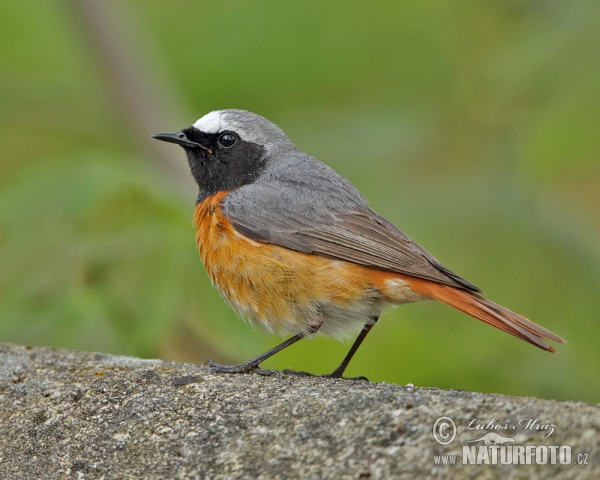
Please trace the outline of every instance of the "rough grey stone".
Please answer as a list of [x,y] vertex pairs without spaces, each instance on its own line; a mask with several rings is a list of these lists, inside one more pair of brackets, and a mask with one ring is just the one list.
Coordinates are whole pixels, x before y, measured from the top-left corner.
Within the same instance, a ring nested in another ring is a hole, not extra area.
[[[72,478],[79,479],[282,478],[334,479],[485,478],[600,478],[600,406],[581,403],[562,402],[348,380],[294,377],[264,377],[256,375],[213,375],[201,366],[107,355],[0,344],[0,479]],[[489,431],[464,429],[473,418],[488,424],[496,415],[495,425],[517,426],[520,419],[538,419],[538,424],[555,424],[553,433],[543,440],[542,436],[550,430],[522,429],[492,430],[515,441],[511,445],[571,445],[573,454],[569,465],[463,465],[462,445],[490,450],[481,442],[467,443],[482,437]],[[445,447],[434,440],[432,430],[435,420],[442,416],[452,417],[458,429],[455,441]],[[434,455],[458,454],[458,465],[435,465]],[[587,454],[588,465],[572,464],[587,459],[577,454]]]

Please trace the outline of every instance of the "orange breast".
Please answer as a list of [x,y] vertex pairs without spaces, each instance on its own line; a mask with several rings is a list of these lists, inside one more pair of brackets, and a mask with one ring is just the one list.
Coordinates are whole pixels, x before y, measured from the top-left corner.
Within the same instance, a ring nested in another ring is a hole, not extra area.
[[[338,327],[333,324],[347,318],[348,326],[356,319],[353,329],[359,328],[373,315],[381,309],[381,302],[403,303],[401,298],[391,298],[398,294],[390,278],[393,274],[389,274],[350,263],[297,252],[279,246],[257,242],[237,232],[221,211],[221,202],[228,192],[219,192],[196,206],[194,218],[196,226],[196,241],[202,260],[213,283],[232,307],[242,316],[255,321],[267,331],[299,332],[318,320],[320,314],[333,318],[330,326],[324,323],[325,333],[336,335],[330,331]],[[404,283],[400,288],[407,288]]]

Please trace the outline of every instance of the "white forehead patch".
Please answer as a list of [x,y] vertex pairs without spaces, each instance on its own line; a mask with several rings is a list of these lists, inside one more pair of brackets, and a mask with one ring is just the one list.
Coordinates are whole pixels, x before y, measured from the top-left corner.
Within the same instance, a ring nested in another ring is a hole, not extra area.
[[212,111],[202,117],[193,124],[194,127],[199,130],[206,133],[216,133],[223,130],[227,130],[227,124],[225,120],[224,116],[221,111]]

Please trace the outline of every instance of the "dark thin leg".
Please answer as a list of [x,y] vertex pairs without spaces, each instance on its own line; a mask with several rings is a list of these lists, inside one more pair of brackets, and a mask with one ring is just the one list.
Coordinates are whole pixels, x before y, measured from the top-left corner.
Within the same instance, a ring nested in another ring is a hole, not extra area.
[[379,316],[373,317],[373,322],[365,324],[365,325],[358,336],[345,357],[341,363],[331,374],[327,375],[328,377],[337,378],[342,378],[343,374],[349,363],[367,335],[378,320]]
[[275,354],[300,340],[317,332],[323,323],[322,320],[318,324],[311,326],[305,331],[297,334],[264,353],[242,364],[234,365],[233,366],[221,365],[210,360],[204,363],[209,366],[211,373],[247,373],[251,372],[263,375],[268,375],[279,374],[279,372],[272,370],[263,370],[258,368],[258,365]]
[[[292,370],[284,370],[282,373],[303,376],[315,376],[331,378],[341,378],[350,361],[369,332],[378,320],[379,316],[374,317],[372,322],[366,324],[361,331],[354,342],[349,351],[341,363],[331,374],[321,375],[316,375],[305,372],[299,372]],[[368,381],[367,377],[361,376],[353,379]]]

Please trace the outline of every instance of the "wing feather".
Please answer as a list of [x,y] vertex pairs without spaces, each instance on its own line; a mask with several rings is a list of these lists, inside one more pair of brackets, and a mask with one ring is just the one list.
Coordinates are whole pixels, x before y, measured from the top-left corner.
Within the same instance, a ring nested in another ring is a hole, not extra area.
[[254,195],[229,195],[225,198],[223,212],[240,233],[256,241],[270,243],[301,252],[326,256],[382,270],[396,272],[438,282],[474,292],[482,292],[479,288],[459,276],[439,263],[435,258],[391,223],[371,210],[366,204],[354,205],[337,204],[333,209],[310,207],[307,201],[305,205],[289,203],[289,199],[277,198],[276,192],[266,189],[261,197]]

